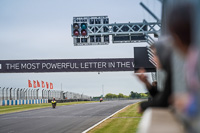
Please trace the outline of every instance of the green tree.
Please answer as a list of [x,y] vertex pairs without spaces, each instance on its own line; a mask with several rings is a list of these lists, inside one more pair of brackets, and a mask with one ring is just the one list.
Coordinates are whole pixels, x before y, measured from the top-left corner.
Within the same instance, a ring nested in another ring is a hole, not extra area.
[[136,93],[132,91],[131,90],[130,97],[132,98],[136,98]]
[[141,98],[141,97],[140,93],[137,93],[136,91],[136,98]]
[[141,98],[142,96],[142,94],[140,93],[134,92],[132,90],[129,96],[132,98]]
[[118,98],[124,98],[124,95],[121,93],[119,93]]
[[105,98],[118,98],[118,95],[110,93],[106,94]]
[[141,97],[143,98],[147,98],[148,96],[148,94],[144,93],[140,93]]
[[131,98],[129,96],[125,95],[124,94],[124,98]]
[[118,98],[118,95],[115,94],[114,93],[112,98]]
[[105,98],[112,98],[113,96],[113,94],[109,93],[107,94],[106,94]]

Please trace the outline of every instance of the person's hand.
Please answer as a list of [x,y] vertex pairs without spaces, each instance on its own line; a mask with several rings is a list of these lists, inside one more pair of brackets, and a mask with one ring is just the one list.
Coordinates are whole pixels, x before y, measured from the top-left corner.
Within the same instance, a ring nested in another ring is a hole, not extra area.
[[144,73],[147,71],[143,68],[141,68],[135,73],[140,73],[135,75],[141,80],[139,81],[141,81],[146,84],[148,82],[147,77]]
[[136,74],[136,75],[140,80],[141,81],[145,84],[148,90],[151,89],[151,85],[147,79],[147,77],[144,73],[147,71],[143,68],[141,68],[137,71],[135,72],[140,74]]

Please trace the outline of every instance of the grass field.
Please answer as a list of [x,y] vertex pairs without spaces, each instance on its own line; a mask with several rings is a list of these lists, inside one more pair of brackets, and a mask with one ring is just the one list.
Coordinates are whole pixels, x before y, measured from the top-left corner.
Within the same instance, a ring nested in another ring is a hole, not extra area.
[[112,117],[102,123],[90,131],[88,132],[91,133],[135,133],[137,130],[138,125],[142,115],[137,113],[137,109],[139,105],[139,103],[137,103],[129,106]]
[[[37,109],[42,108],[51,107],[51,103],[44,103],[42,104],[36,104],[20,105],[4,106],[0,106],[0,114],[3,114],[10,113],[23,111]],[[80,101],[78,102],[71,102],[61,103],[57,103],[57,106],[61,106],[68,105],[77,104],[90,103],[95,101]]]

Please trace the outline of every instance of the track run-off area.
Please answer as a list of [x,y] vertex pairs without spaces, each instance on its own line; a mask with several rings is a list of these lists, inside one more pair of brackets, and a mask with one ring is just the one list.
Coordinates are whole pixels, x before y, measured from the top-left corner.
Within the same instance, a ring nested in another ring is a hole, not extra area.
[[118,101],[108,101],[100,103],[100,102],[80,104],[61,106],[57,106],[55,110],[50,107],[39,109],[32,110],[13,113],[5,114],[1,114],[0,117],[0,132],[3,133],[80,133],[86,130],[114,113],[128,105],[136,103],[142,101],[140,100],[122,100]]

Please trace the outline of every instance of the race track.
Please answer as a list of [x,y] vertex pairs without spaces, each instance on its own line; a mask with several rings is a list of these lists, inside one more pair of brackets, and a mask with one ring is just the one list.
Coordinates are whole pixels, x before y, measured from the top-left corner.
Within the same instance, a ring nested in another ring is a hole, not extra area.
[[8,114],[0,115],[0,133],[80,133],[97,123],[107,117],[124,107],[130,104],[132,104],[137,102],[140,100],[125,100],[123,101],[111,101],[100,103],[99,102],[95,103],[80,104],[64,106],[57,106],[56,109],[48,108],[38,109],[34,110]]

